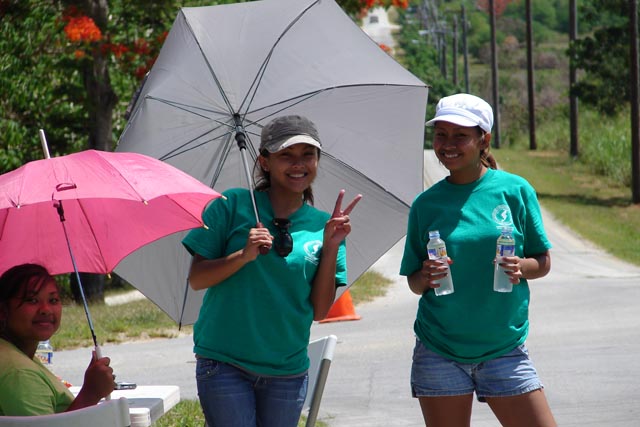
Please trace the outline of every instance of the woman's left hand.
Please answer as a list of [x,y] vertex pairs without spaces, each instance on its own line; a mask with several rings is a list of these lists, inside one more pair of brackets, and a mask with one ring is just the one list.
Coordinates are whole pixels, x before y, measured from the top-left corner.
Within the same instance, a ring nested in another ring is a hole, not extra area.
[[512,256],[508,257],[502,257],[496,260],[499,264],[505,271],[505,272],[509,277],[510,282],[515,285],[519,284],[521,279],[523,278],[521,258],[517,256]]
[[325,226],[324,239],[325,244],[329,243],[337,245],[344,240],[351,230],[351,226],[349,214],[361,199],[362,195],[358,194],[343,211],[342,208],[342,201],[346,190],[341,190],[336,201],[335,207],[330,219],[327,222]]

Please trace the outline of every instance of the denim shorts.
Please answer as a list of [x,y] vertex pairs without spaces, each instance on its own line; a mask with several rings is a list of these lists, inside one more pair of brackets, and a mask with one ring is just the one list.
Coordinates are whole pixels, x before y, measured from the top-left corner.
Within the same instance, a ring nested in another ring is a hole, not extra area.
[[210,359],[197,357],[196,366],[196,381],[199,398],[208,427],[255,427],[256,425],[264,427],[297,427],[307,392],[308,376],[306,372],[300,375],[280,377],[258,375],[229,364]]
[[478,400],[482,402],[487,398],[513,396],[523,394],[543,388],[532,362],[529,357],[527,347],[523,344],[503,356],[480,363],[460,363],[444,357],[426,348],[420,341],[416,339],[416,345],[414,349],[411,376],[412,397],[431,397],[454,396],[476,393]]

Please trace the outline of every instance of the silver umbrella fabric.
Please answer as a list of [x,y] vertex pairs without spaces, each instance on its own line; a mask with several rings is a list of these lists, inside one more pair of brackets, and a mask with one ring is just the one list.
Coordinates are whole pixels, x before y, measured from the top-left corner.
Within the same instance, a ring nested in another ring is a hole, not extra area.
[[[364,197],[352,214],[353,230],[347,239],[349,285],[405,234],[409,207],[414,197],[423,190],[423,146],[424,120],[428,91],[427,86],[388,55],[358,27],[333,0],[264,0],[235,4],[181,9],[156,61],[134,101],[129,121],[119,141],[117,151],[135,151],[168,162],[220,191],[233,187],[251,187],[243,162],[248,156],[249,167],[253,168],[262,127],[275,117],[287,114],[305,115],[316,123],[323,145],[318,175],[313,187],[316,207],[331,213],[340,189],[345,188],[347,200],[361,192]],[[173,235],[146,247],[125,259],[115,270],[180,324],[191,324],[196,320],[203,294],[188,289],[186,281],[191,259],[180,243],[182,235]],[[236,140],[238,134],[247,138],[246,150],[240,150]]]

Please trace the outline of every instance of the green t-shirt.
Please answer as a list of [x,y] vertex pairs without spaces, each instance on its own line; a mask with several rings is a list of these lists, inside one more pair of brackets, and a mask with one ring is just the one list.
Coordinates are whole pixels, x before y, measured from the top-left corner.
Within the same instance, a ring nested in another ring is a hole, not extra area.
[[525,179],[503,171],[490,169],[476,182],[464,185],[451,184],[445,178],[418,196],[414,201],[410,210],[407,235],[400,274],[408,276],[421,268],[423,260],[427,258],[428,230],[438,230],[447,247],[448,256],[454,261],[450,267],[455,291],[449,295],[437,297],[433,291],[426,292],[420,299],[414,330],[418,338],[430,349],[444,356],[463,363],[477,363],[503,355],[524,342],[528,333],[529,286],[524,279],[509,293],[493,292],[493,276],[496,242],[502,226],[512,225],[516,246],[516,255],[522,257],[542,253],[551,247],[544,230],[540,209],[534,189]]
[[[289,230],[293,239],[293,251],[283,259],[272,250],[247,264],[232,276],[206,291],[198,319],[194,326],[194,351],[197,355],[233,364],[254,373],[274,376],[295,375],[305,372],[309,365],[306,349],[309,343],[310,327],[313,321],[313,309],[310,299],[311,285],[316,273],[322,248],[324,227],[330,215],[306,204],[289,217],[291,224]],[[241,249],[245,246],[250,228],[255,227],[256,222],[249,192],[245,189],[233,189],[223,192],[226,199],[220,198],[211,203],[202,216],[207,228],[192,229],[182,241],[191,254],[196,253],[208,259],[216,259]],[[254,192],[261,221],[275,237],[278,231],[272,223],[274,214],[266,192]],[[346,284],[346,249],[343,241],[338,253],[336,277],[337,286]]]
[[62,382],[54,375],[36,358],[31,359],[11,343],[0,338],[0,416],[20,416],[45,415],[63,412],[67,409],[74,399],[73,395]]

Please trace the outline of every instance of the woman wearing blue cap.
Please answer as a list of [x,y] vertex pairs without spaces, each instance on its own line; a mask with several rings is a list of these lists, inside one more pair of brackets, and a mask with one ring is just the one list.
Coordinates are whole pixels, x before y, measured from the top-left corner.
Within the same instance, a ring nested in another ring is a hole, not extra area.
[[[429,427],[466,427],[470,425],[473,395],[488,405],[504,427],[551,427],[556,425],[543,390],[543,386],[529,357],[525,342],[529,330],[528,309],[530,295],[528,281],[545,276],[550,270],[550,244],[546,236],[535,191],[524,178],[496,169],[494,157],[489,153],[493,115],[491,106],[480,98],[466,93],[441,98],[436,107],[436,116],[426,124],[434,127],[433,149],[438,159],[451,174],[418,196],[412,204],[400,274],[407,276],[411,291],[421,296],[414,328],[416,337],[411,376],[412,395],[419,400],[425,422]],[[493,286],[496,241],[504,227],[511,227],[515,238],[515,255],[499,260],[513,286],[512,292],[495,292]],[[450,271],[439,260],[429,260],[426,248],[430,230],[438,230],[446,244]],[[454,293],[436,296],[437,282],[447,274],[452,276]]]
[[209,427],[293,427],[297,425],[307,391],[309,361],[307,351],[312,321],[325,318],[334,300],[337,287],[347,284],[345,240],[351,229],[349,214],[359,200],[359,195],[343,210],[341,206],[344,190],[340,192],[332,215],[314,208],[311,185],[316,177],[322,145],[315,124],[302,116],[282,116],[263,127],[257,165],[261,174],[254,193],[262,224],[257,224],[248,189],[230,189],[223,193],[225,197],[212,202],[202,216],[207,228],[193,229],[182,242],[194,257],[189,278],[192,289],[207,289],[198,319],[194,326],[194,351],[197,357],[196,376],[199,398]]

